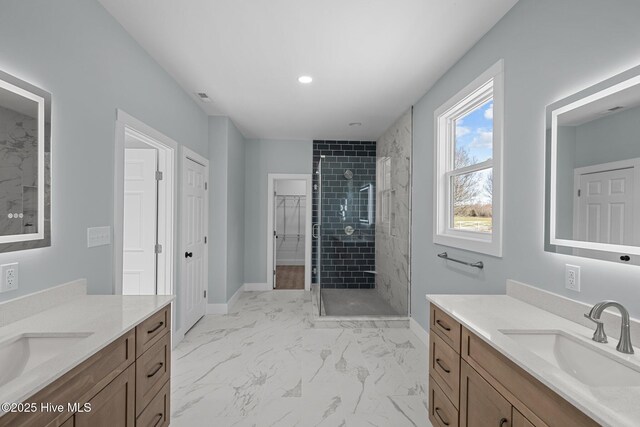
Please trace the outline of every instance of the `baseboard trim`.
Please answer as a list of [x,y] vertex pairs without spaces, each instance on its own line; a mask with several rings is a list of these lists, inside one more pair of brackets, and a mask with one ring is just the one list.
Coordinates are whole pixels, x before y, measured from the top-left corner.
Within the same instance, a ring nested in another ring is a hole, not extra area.
[[226,303],[222,304],[217,303],[219,304],[207,304],[206,313],[207,315],[218,314],[227,314],[228,312],[228,308]]
[[278,260],[276,264],[278,266],[304,266],[305,264],[305,260],[297,260],[293,259],[289,260],[283,259],[285,260]]
[[245,284],[243,284],[234,294],[228,301],[227,304],[227,312],[233,307],[239,298],[241,294],[245,291]]
[[245,283],[244,286],[244,291],[248,292],[255,291],[270,291],[274,289],[268,284],[266,283]]
[[410,330],[426,345],[424,346],[428,346],[429,340],[429,336],[428,332],[424,329],[422,327],[414,318],[410,318],[409,323]]

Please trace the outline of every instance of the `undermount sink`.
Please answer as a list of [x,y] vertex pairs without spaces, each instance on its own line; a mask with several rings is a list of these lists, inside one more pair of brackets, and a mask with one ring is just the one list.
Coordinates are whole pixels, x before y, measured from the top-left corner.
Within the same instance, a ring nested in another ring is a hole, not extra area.
[[91,333],[30,333],[19,335],[6,340],[0,343],[0,386],[5,384],[16,378],[24,373],[57,356],[62,353],[70,347],[91,335]]
[[607,352],[597,348],[597,343],[590,344],[561,331],[500,330],[502,333],[540,357],[584,384],[593,387],[635,387],[640,386],[640,371],[631,367]]

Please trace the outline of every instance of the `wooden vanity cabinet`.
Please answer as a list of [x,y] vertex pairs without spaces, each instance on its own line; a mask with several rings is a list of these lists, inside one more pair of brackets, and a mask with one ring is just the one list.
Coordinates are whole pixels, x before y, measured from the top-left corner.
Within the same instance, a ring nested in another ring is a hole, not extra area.
[[431,323],[429,364],[429,419],[435,427],[583,427],[599,426],[596,422],[540,382],[435,306],[431,305]]
[[162,427],[170,425],[170,375],[171,347],[170,322],[171,306],[168,305],[129,331],[48,386],[24,402],[59,404],[68,409],[67,403],[77,403],[81,407],[86,403],[90,403],[91,411],[69,410],[58,412],[8,413],[0,418],[0,427],[127,427],[142,426]]

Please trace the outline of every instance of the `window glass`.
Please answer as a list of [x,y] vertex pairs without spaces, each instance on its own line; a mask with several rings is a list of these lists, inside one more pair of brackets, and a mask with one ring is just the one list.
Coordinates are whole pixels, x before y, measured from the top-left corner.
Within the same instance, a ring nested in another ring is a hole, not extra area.
[[463,116],[455,120],[455,138],[454,147],[455,151],[454,164],[454,169],[458,169],[464,167],[484,162],[493,158],[493,98],[482,105]]

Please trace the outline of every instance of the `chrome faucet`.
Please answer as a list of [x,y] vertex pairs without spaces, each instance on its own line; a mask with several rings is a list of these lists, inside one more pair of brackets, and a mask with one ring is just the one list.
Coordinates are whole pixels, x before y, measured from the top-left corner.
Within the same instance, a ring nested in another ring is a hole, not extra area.
[[607,343],[607,337],[604,331],[603,323],[600,319],[602,312],[609,307],[615,307],[620,311],[622,319],[621,326],[620,339],[616,349],[620,352],[627,354],[633,354],[634,352],[630,336],[630,318],[629,313],[625,307],[616,301],[603,301],[594,305],[588,314],[584,314],[585,317],[597,324],[592,340],[602,343]]

